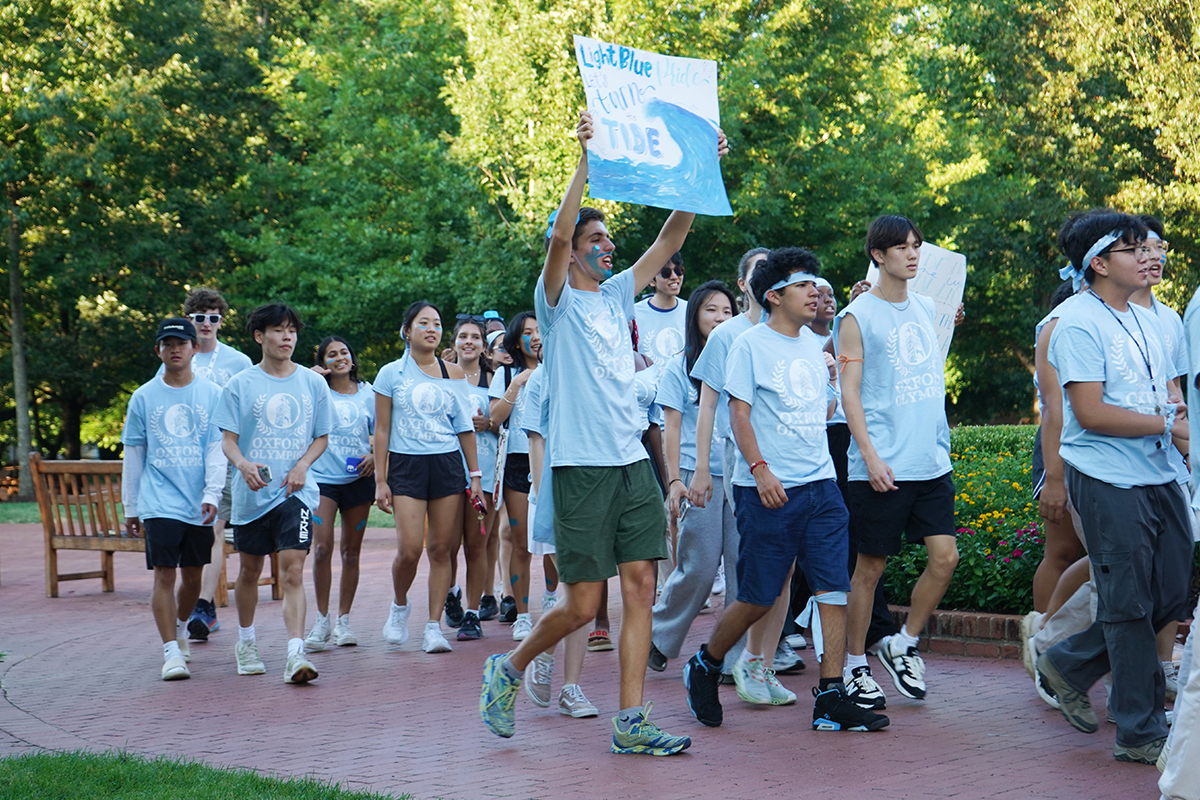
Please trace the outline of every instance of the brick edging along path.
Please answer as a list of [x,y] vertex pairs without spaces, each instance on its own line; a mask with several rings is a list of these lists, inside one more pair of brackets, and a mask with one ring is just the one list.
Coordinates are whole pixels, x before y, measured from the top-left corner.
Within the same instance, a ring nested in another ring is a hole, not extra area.
[[[921,631],[919,650],[952,655],[1012,659],[1021,659],[1020,624],[1022,616],[981,612],[968,612],[948,610],[936,610]],[[891,605],[890,609],[898,627],[904,623],[909,612],[909,607]]]

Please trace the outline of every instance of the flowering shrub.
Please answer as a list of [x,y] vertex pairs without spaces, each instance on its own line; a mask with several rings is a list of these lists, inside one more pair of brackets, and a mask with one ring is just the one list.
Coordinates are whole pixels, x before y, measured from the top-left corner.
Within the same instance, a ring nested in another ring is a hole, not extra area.
[[[1022,614],[1032,608],[1032,578],[1044,554],[1037,505],[1032,496],[1031,461],[1036,426],[959,426],[951,431],[951,453],[956,491],[955,509],[960,563],[940,607],[948,609]],[[927,561],[924,546],[906,544],[899,556],[889,559],[884,578],[889,598],[905,604]]]

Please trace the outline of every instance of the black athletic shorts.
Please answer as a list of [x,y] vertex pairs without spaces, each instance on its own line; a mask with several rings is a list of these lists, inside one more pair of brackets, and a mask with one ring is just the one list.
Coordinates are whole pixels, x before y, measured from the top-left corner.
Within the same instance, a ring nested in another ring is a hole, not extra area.
[[339,484],[318,484],[320,496],[333,499],[337,505],[338,510],[344,513],[349,510],[364,505],[371,505],[375,499],[375,481],[373,476],[363,476],[349,483]]
[[214,533],[211,525],[196,525],[169,518],[153,518],[141,520],[146,546],[146,561],[148,570],[157,567],[202,567],[210,562],[214,539]]
[[509,453],[506,457],[503,485],[505,489],[508,489],[528,495],[531,491],[530,463],[528,453]]
[[896,481],[897,490],[876,493],[868,481],[854,480],[848,482],[847,492],[850,515],[850,543],[858,553],[873,556],[889,556],[901,553],[902,540],[920,544],[927,536],[940,535],[956,536],[955,511],[955,489],[950,472],[937,478],[920,481]]
[[236,527],[234,534],[234,546],[237,551],[253,556],[266,556],[279,551],[293,549],[309,551],[311,546],[312,511],[293,495],[258,519]]
[[404,496],[422,500],[431,500],[465,492],[468,484],[461,451],[456,450],[448,453],[411,455],[407,454],[389,453],[388,464],[388,484],[394,496]]

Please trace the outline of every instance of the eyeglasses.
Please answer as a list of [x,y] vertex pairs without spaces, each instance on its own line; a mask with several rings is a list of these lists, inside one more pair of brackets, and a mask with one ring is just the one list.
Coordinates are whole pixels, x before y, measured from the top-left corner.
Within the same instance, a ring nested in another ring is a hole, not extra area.
[[217,324],[221,322],[223,316],[219,314],[211,314],[207,315],[203,314],[193,314],[189,316],[193,322],[197,324],[204,324],[206,321],[211,324]]
[[659,272],[659,277],[666,279],[671,277],[672,272],[677,276],[681,277],[684,275],[684,271],[683,267],[678,265],[672,266],[668,265],[663,267]]
[[1119,249],[1115,249],[1109,250],[1107,254],[1109,255],[1117,253],[1132,253],[1149,256],[1152,252],[1150,248],[1146,246],[1137,246],[1139,247],[1134,247]]

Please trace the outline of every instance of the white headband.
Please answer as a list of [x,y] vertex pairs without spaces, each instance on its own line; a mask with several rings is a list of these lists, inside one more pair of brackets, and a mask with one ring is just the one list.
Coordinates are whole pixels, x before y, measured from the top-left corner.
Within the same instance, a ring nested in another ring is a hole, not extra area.
[[815,282],[816,288],[826,288],[833,292],[833,288],[829,281],[823,278],[818,277]]
[[805,282],[812,282],[815,284],[822,279],[806,272],[796,272],[791,274],[785,279],[778,281],[767,290],[778,290],[787,286]]
[[1145,239],[1148,241],[1161,241],[1161,237],[1157,233],[1152,230],[1148,230]]

